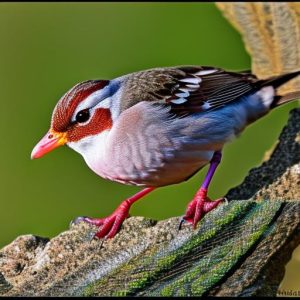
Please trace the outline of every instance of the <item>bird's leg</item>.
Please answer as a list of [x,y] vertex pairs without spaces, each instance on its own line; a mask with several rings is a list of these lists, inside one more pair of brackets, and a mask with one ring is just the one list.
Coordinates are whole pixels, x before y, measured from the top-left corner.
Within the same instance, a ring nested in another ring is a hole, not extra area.
[[73,223],[77,223],[79,221],[83,221],[94,225],[99,227],[98,231],[96,232],[95,237],[100,238],[111,238],[115,236],[123,222],[128,216],[131,205],[138,200],[155,189],[152,187],[148,187],[139,192],[131,197],[123,201],[117,209],[108,217],[99,219],[99,218],[80,217],[76,219]]
[[212,201],[207,195],[209,185],[216,170],[221,160],[222,155],[221,151],[216,151],[211,159],[209,169],[203,183],[201,187],[197,192],[194,198],[188,205],[184,216],[180,225],[185,221],[192,223],[195,228],[199,220],[208,212],[215,208],[223,199],[223,198]]

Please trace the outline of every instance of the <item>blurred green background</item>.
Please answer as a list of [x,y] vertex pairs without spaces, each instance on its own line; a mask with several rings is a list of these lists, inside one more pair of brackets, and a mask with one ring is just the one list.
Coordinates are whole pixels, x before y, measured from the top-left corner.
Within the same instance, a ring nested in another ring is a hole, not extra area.
[[[0,226],[1,230],[0,247],[12,241],[16,236],[27,233],[51,237],[68,228],[69,222],[77,216],[104,217],[111,213],[122,200],[140,189],[133,187],[125,186],[98,178],[86,165],[80,155],[65,147],[59,149],[39,160],[31,161],[30,154],[33,147],[48,129],[52,110],[60,97],[75,84],[83,80],[111,78],[135,71],[154,67],[190,64],[211,65],[233,70],[250,69],[250,58],[245,50],[240,36],[223,17],[213,3],[0,3],[0,51],[1,121]],[[211,185],[210,196],[219,197],[241,182],[250,168],[260,164],[264,154],[273,144],[287,120],[289,110],[298,105],[294,103],[281,108],[249,127],[239,139],[226,147],[222,163]],[[184,214],[186,206],[199,186],[205,174],[205,169],[186,183],[163,188],[152,193],[133,207],[131,214],[161,219]],[[300,262],[298,254],[290,265],[282,288],[299,287]]]

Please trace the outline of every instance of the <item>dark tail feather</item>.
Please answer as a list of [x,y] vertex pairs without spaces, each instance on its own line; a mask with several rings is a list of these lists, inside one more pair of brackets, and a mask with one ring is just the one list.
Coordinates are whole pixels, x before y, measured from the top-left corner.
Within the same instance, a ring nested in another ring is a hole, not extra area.
[[275,76],[265,80],[260,80],[258,83],[260,87],[271,86],[273,86],[275,89],[292,79],[297,76],[300,75],[300,70],[291,73]]
[[281,105],[298,99],[300,100],[300,91],[295,91],[297,92],[291,92],[284,95],[276,95],[272,104],[271,103],[271,108],[273,108]]
[[[260,88],[268,86],[273,86],[275,89],[279,87],[300,74],[300,70],[293,72],[276,76],[263,80],[259,80],[257,83],[259,87]],[[300,99],[300,91],[295,91],[297,92],[291,92],[284,95],[276,95],[271,105],[271,108],[273,108],[292,101],[295,100]]]

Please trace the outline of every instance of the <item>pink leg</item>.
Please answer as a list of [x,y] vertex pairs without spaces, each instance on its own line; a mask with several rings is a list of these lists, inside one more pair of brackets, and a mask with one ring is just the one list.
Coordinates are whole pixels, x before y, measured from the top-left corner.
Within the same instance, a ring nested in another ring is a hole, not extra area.
[[204,181],[201,187],[196,194],[194,198],[188,205],[185,215],[182,220],[180,227],[185,220],[193,224],[194,228],[195,228],[200,219],[207,213],[216,207],[223,199],[223,198],[213,201],[207,196],[208,188],[214,174],[221,160],[222,155],[220,151],[216,151],[213,156],[211,160],[209,169]]
[[128,216],[131,205],[138,200],[155,189],[153,187],[149,187],[144,189],[131,197],[123,201],[117,209],[109,216],[105,218],[100,219],[96,218],[82,217],[77,218],[73,223],[78,223],[79,221],[83,221],[94,225],[99,227],[98,231],[96,232],[95,237],[100,238],[111,238],[115,236],[123,222]]

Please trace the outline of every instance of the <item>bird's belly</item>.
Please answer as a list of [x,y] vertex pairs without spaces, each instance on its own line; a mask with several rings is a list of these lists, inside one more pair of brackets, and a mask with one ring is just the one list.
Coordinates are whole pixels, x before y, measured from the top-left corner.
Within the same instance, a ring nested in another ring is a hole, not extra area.
[[105,161],[89,164],[89,167],[96,173],[103,178],[129,185],[146,186],[159,187],[179,183],[186,180],[206,165],[208,164],[213,155],[214,151],[199,151],[199,153],[190,153],[180,152],[176,154],[171,158],[162,161],[158,164],[147,165],[141,163],[137,163],[137,159],[132,160],[132,157],[124,156],[109,161],[109,164]]
[[94,149],[90,146],[88,151],[83,152],[85,159],[90,168],[101,177],[126,184],[158,187],[182,182],[190,177],[210,161],[214,152],[223,148],[224,144],[234,138],[236,129],[235,122],[229,122],[232,118],[220,116],[219,113],[213,112],[204,116],[199,115],[178,119],[170,119],[168,111],[157,107],[148,106],[143,102],[123,112],[110,131],[101,139],[94,141]]

